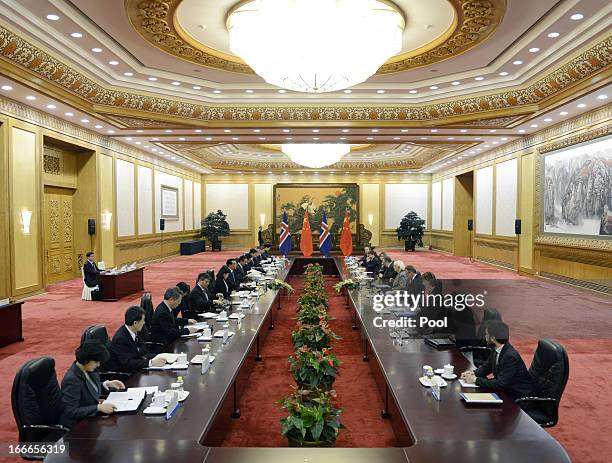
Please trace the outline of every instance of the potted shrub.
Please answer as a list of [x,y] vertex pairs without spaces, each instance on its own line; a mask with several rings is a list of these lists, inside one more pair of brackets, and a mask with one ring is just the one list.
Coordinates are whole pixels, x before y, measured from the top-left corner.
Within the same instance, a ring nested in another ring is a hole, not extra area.
[[346,428],[339,421],[342,410],[338,406],[335,398],[336,394],[334,390],[325,391],[294,388],[292,393],[280,401],[281,408],[288,410],[289,416],[281,420],[281,433],[288,439],[290,447],[332,447],[335,443],[340,429]]
[[327,322],[333,319],[327,312],[327,307],[323,305],[315,306],[311,306],[303,306],[298,308],[298,315],[297,320],[303,324],[311,324],[309,325],[317,324],[321,321]]
[[334,382],[339,373],[339,368],[340,362],[332,352],[331,349],[325,348],[319,351],[313,350],[306,346],[302,346],[289,358],[290,370],[298,386],[302,388],[311,389],[319,388],[325,390],[330,390]]
[[413,210],[403,217],[398,228],[396,230],[398,240],[404,240],[405,244],[405,250],[415,252],[415,245],[423,246],[422,238],[424,234],[424,225],[425,221],[418,216]]
[[298,322],[295,329],[292,334],[292,341],[295,347],[298,349],[305,346],[315,350],[320,350],[329,347],[333,339],[341,339],[329,327],[327,321],[321,320],[316,324],[303,324]]
[[221,242],[218,237],[229,236],[230,232],[230,228],[228,223],[226,220],[226,215],[220,209],[216,212],[210,212],[201,222],[201,235],[207,238],[211,243],[212,251],[216,250],[221,251]]

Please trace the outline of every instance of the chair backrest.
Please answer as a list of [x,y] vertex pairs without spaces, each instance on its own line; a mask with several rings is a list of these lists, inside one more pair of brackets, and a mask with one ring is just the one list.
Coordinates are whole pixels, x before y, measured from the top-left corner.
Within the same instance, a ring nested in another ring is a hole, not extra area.
[[54,359],[50,357],[40,357],[26,362],[17,372],[14,379],[11,398],[13,414],[21,435],[22,425],[57,425],[63,410],[63,405],[60,387],[56,376]]
[[485,329],[488,322],[494,320],[498,320],[502,321],[501,315],[496,309],[492,308],[485,309],[481,323],[479,327],[477,335],[478,339],[485,339]]
[[215,279],[215,271],[212,269],[210,269],[205,272],[210,276],[211,282],[211,284],[214,283]]
[[81,339],[81,343],[87,340],[96,340],[100,342],[108,349],[110,346],[110,341],[108,333],[106,327],[103,325],[90,325],[83,333]]
[[542,339],[538,341],[538,346],[529,370],[534,386],[534,395],[538,397],[555,398],[558,404],[560,400],[567,383],[569,375],[569,362],[567,353],[564,347],[560,344],[554,341],[547,339]]

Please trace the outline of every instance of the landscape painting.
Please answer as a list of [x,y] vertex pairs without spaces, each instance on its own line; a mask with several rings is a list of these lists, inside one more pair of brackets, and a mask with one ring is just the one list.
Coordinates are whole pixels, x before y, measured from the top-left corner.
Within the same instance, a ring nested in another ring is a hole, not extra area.
[[546,155],[544,159],[543,196],[543,231],[547,233],[568,234],[605,237],[612,237],[612,136],[571,147]]
[[349,210],[349,217],[352,233],[356,233],[358,228],[357,220],[358,216],[358,207],[359,189],[357,184],[276,184],[275,189],[275,231],[279,234],[284,210],[287,212],[290,231],[295,234],[301,231],[306,210],[308,210],[310,226],[314,236],[319,235],[323,211],[326,211],[328,224],[332,235],[340,233],[346,210]]

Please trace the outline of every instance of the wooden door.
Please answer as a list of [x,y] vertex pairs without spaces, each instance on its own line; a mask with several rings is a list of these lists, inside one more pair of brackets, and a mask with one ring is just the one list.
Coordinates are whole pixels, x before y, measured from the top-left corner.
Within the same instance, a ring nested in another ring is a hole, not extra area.
[[75,277],[75,264],[73,230],[73,190],[64,188],[45,187],[44,200],[44,205],[46,280],[48,284],[66,280]]

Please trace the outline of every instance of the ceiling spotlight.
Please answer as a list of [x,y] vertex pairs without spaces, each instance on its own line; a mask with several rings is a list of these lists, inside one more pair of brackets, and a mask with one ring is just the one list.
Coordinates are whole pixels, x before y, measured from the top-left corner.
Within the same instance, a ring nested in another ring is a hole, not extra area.
[[584,15],[580,13],[575,13],[570,16],[570,19],[575,21],[580,20],[584,18]]
[[520,133],[524,133],[527,131],[524,129],[519,129],[518,132]]
[[537,128],[538,126],[538,124],[531,124],[530,127],[533,128]]
[[31,95],[29,95],[25,97],[27,99],[25,100],[32,101],[36,100],[36,97]]
[[521,60],[517,60],[513,61],[514,66],[515,65],[519,65],[523,64],[523,61]]
[[545,122],[552,122],[552,118],[547,118],[543,119],[544,121]]
[[536,53],[540,51],[540,48],[536,47],[533,47],[528,50],[531,53]]
[[314,133],[317,133],[321,130],[317,129],[312,129],[313,134]]
[[110,134],[114,134],[115,132],[115,131],[111,129],[112,130],[107,130],[107,133]]
[[158,80],[157,77],[151,77],[153,76],[147,78],[149,79],[147,80],[152,81],[156,81]]
[[346,137],[339,137],[340,140],[345,140],[348,138]]
[[66,111],[65,116],[69,117],[73,117],[74,115],[75,114],[71,112],[67,112]]
[[171,81],[171,85],[176,86],[180,86],[181,84],[181,83],[177,81],[173,81],[172,83]]
[[246,92],[244,93],[250,94],[254,93],[254,91],[250,89],[248,89],[244,91]]
[[453,140],[456,138],[452,137],[447,137],[448,140]]
[[346,89],[343,91],[345,94],[349,94],[352,93],[352,90],[348,89]]
[[461,129],[460,131],[461,133],[465,133],[469,130],[465,129]]
[[494,129],[489,130],[490,133],[494,133],[498,130]]
[[557,32],[552,32],[546,35],[548,36],[546,37],[550,38],[554,38],[559,37],[560,34]]
[[46,17],[48,20],[55,21],[59,20],[61,18],[58,15],[54,14],[48,14]]
[[217,89],[216,89],[212,91],[214,92],[212,93],[218,94],[222,93],[222,91]]
[[474,80],[479,81],[485,80],[484,79],[484,77],[482,76],[478,76],[474,78]]
[[90,122],[89,120],[84,118],[85,119],[81,119],[81,123],[85,123],[85,124]]
[[587,105],[584,103],[579,103],[577,106],[577,108],[585,108]]
[[1,89],[5,91],[9,91],[13,90],[13,87],[9,85],[2,85]]
[[376,91],[378,92],[376,93],[380,94],[384,94],[385,92],[386,91],[381,89]]
[[316,140],[314,141],[321,139],[318,137],[314,137],[311,139]]
[[196,128],[195,133],[202,133],[202,129],[197,129]]
[[399,140],[402,138],[400,137],[393,137],[393,140]]
[[102,49],[98,47],[95,47],[91,49],[92,52],[97,53],[101,53],[103,50]]
[[180,141],[184,141],[186,139],[184,137],[180,137],[178,138]]
[[429,89],[434,90],[439,89],[439,87],[435,85],[433,85],[429,87]]
[[416,90],[409,90],[408,94],[409,93],[412,94],[416,94],[419,92]]
[[379,129],[371,129],[372,134],[373,133],[375,133],[379,132]]
[[83,36],[83,34],[79,32],[72,32],[70,35],[71,37],[76,38],[82,38]]
[[126,137],[125,140],[130,141],[132,140],[132,137]]
[[455,86],[460,85],[460,82],[458,81],[454,81],[450,83],[452,84],[451,85]]
[[501,76],[505,76],[509,75],[509,73],[505,71],[500,72],[498,75]]
[[46,108],[49,109],[56,109],[57,107],[57,106],[53,104],[50,104],[46,105]]
[[285,133],[289,133],[290,131],[290,129],[283,129],[282,132]]
[[141,129],[137,129],[136,132],[139,133],[143,133],[143,130]]
[[163,131],[166,133],[172,133],[172,130],[171,129],[167,129]]
[[119,64],[119,62],[115,60],[112,60],[107,63],[110,65],[115,66]]
[[233,137],[231,138],[234,142],[235,141],[239,140],[239,137]]
[[97,123],[94,127],[97,129],[99,129],[103,128],[103,126],[98,124]]
[[283,94],[287,92],[288,91],[284,89],[280,89],[279,88],[278,93]]
[[212,141],[212,138],[210,137],[205,137],[205,140],[208,141]]
[[502,137],[501,139],[502,141],[506,141],[509,139],[506,137]]
[[429,138],[427,137],[420,137],[421,140],[426,140]]
[[131,72],[124,72],[123,75],[128,77],[132,77],[134,74]]
[[561,111],[559,114],[559,115],[564,116],[568,115],[569,113],[566,111]]
[[434,133],[438,132],[438,129],[431,129],[431,132]]
[[224,129],[224,133],[231,133],[231,129]]
[[601,94],[597,96],[597,99],[600,100],[604,100],[608,99],[608,98],[607,94]]
[[346,133],[350,132],[350,129],[342,129],[341,131],[344,133]]
[[291,140],[294,138],[290,137],[285,137],[285,140]]

